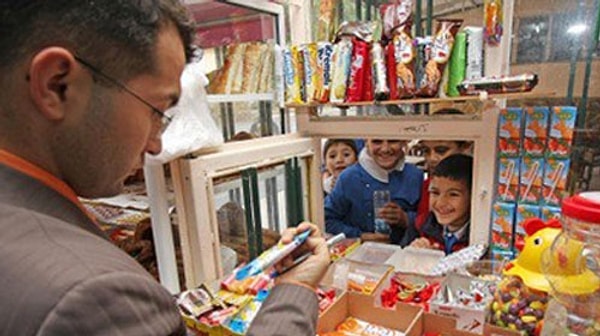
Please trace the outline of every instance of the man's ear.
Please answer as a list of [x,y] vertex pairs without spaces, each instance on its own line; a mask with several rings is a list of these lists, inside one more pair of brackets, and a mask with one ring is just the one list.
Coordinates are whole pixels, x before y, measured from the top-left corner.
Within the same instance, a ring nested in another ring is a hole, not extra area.
[[75,79],[75,75],[81,72],[75,70],[75,65],[76,61],[71,52],[66,49],[59,47],[49,47],[38,52],[32,59],[29,68],[28,76],[30,95],[33,103],[37,106],[38,110],[42,115],[51,120],[60,120],[64,118],[66,110],[67,96],[67,91],[72,90]]

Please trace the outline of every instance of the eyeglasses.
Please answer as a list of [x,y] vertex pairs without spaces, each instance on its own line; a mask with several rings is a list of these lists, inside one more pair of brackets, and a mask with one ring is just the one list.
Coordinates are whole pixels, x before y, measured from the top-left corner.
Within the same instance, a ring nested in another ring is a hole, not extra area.
[[101,77],[108,82],[132,96],[152,110],[152,112],[158,115],[161,119],[161,125],[160,134],[162,134],[168,126],[172,120],[172,118],[168,116],[152,104],[147,101],[134,91],[121,82],[109,76],[99,69],[91,64],[80,57],[74,54],[75,61],[76,60],[97,75]]

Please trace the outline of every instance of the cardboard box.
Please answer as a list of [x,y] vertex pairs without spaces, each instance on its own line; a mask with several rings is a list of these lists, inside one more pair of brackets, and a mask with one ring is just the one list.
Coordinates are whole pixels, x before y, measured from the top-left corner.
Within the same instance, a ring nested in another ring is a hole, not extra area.
[[517,200],[518,196],[520,180],[520,158],[518,157],[511,158],[503,157],[498,158],[498,169],[497,190],[496,192],[498,201],[513,202]]
[[512,247],[512,240],[515,218],[516,204],[512,203],[498,202],[493,203],[492,216],[492,245],[508,250]]
[[519,155],[521,144],[521,126],[522,114],[523,112],[521,108],[509,108],[501,110],[499,118],[498,143],[499,154],[502,156],[515,156]]
[[395,245],[382,243],[370,242],[364,242],[350,255],[346,258],[348,259],[360,262],[373,264],[384,265],[391,265],[389,260],[392,255],[398,251],[402,250],[401,246]]
[[570,159],[564,159],[553,157],[546,158],[543,184],[542,189],[544,205],[556,206],[560,206],[564,197],[568,196],[567,190],[567,180],[570,167]]
[[521,160],[520,179],[519,202],[529,204],[538,205],[542,198],[542,190],[544,166],[545,161],[543,157],[538,157],[526,155]]
[[483,334],[486,321],[490,311],[489,304],[493,298],[492,293],[483,293],[483,300],[479,307],[464,306],[457,304],[450,304],[446,302],[445,294],[448,290],[455,294],[458,289],[469,291],[471,282],[477,282],[484,283],[484,281],[471,278],[460,274],[452,273],[444,281],[437,296],[430,302],[430,312],[437,314],[453,318],[457,320],[456,329],[479,334]]
[[548,131],[549,109],[548,107],[527,107],[524,114],[525,118],[524,135],[523,150],[524,154],[529,154],[539,156],[543,156],[546,149],[546,144]]
[[317,326],[317,333],[331,332],[348,317],[353,317],[388,328],[403,332],[408,336],[421,336],[420,330],[421,318],[423,313],[422,309],[415,306],[405,305],[399,305],[393,310],[374,307],[373,297],[349,292],[344,295],[320,317]]
[[[394,268],[395,272],[398,272],[406,274],[415,274],[429,276],[435,276],[433,273],[434,268],[438,265],[440,261],[445,255],[443,251],[429,249],[417,248],[409,246],[393,254],[388,261]],[[418,263],[414,261],[418,259]]]
[[328,286],[350,291],[360,291],[362,294],[369,295],[373,294],[381,284],[387,275],[392,270],[392,266],[381,265],[377,265],[355,261],[347,259],[341,259],[331,265],[322,280],[320,285]]
[[[437,333],[442,335],[463,336],[474,336],[479,334],[462,331],[456,329],[456,320],[448,317],[429,313],[423,313],[422,322],[421,326],[415,328],[421,328],[421,336],[425,333]],[[489,324],[485,324],[483,335],[490,336],[520,336],[520,333],[508,329],[500,328]]]

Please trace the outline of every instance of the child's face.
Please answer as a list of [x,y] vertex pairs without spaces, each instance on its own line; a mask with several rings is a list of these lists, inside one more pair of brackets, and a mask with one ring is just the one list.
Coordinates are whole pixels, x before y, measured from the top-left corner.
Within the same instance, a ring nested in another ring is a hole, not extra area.
[[425,159],[428,171],[432,171],[440,161],[449,156],[454,154],[463,153],[465,149],[459,145],[456,141],[422,141],[421,146],[422,144]]
[[369,154],[380,167],[384,169],[391,169],[395,167],[399,160],[404,157],[404,153],[403,148],[406,143],[404,141],[396,140],[369,139],[366,144]]
[[327,171],[332,175],[336,176],[340,174],[346,167],[356,162],[356,156],[354,152],[351,147],[344,143],[333,143],[328,149],[325,157],[327,162],[325,162]]
[[451,231],[459,229],[470,218],[470,211],[471,193],[464,181],[453,180],[446,177],[440,177],[434,176],[431,181],[429,189],[430,199],[430,209],[434,214],[439,224],[444,226],[448,226]]

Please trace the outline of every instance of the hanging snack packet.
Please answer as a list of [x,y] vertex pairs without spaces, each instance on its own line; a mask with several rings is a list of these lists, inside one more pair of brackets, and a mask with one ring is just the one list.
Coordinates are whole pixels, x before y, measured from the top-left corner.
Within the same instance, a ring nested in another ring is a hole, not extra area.
[[388,99],[390,91],[387,83],[386,60],[384,54],[384,50],[379,42],[374,42],[371,47],[370,55],[372,84],[374,93],[374,99],[379,101]]
[[485,0],[484,7],[484,37],[486,42],[490,45],[497,45],[500,43],[503,33],[503,0]]
[[302,77],[299,71],[300,67],[297,49],[296,45],[291,47],[285,48],[283,52],[284,70],[285,96],[285,104],[298,104],[303,102],[302,95]]
[[451,54],[454,43],[454,37],[463,20],[439,20],[437,30],[432,42],[430,57],[425,64],[422,75],[419,81],[419,85],[417,95],[424,97],[433,97],[437,95],[439,88],[443,72]]
[[400,26],[406,26],[409,32],[410,32],[412,25],[412,7],[413,3],[412,0],[396,0],[389,4],[383,4],[380,8],[383,25],[383,40],[387,41],[392,39],[394,30]]
[[328,42],[319,42],[317,46],[317,75],[320,79],[320,85],[318,86],[313,100],[322,103],[327,103],[329,100],[331,86],[332,76],[332,63],[333,45]]
[[350,69],[353,45],[352,44],[351,37],[346,36],[334,45],[331,65],[332,65],[331,88],[330,101],[333,103],[339,103],[343,102],[346,96],[346,92]]
[[304,78],[304,87],[305,91],[304,98],[304,103],[311,103],[316,95],[317,92],[321,90],[322,84],[322,77],[319,77],[317,61],[317,43],[310,43],[300,46],[300,52],[302,59]]
[[415,50],[413,40],[407,26],[399,26],[394,32],[393,38],[388,46],[388,53],[393,53],[393,59],[391,56],[387,59],[393,63],[388,66],[389,81],[393,81],[396,89],[391,99],[395,99],[412,97],[415,93],[415,75],[414,68]]
[[415,68],[416,80],[417,85],[417,90],[419,90],[423,87],[427,85],[428,78],[425,73],[426,66],[431,58],[431,51],[433,42],[431,35],[426,37],[419,37],[415,38],[415,43],[417,55],[417,60]]
[[370,71],[368,59],[369,59],[369,44],[366,42],[355,38],[352,43],[353,44],[349,78],[348,81],[348,85],[346,93],[346,102],[358,102],[363,100],[365,72]]

